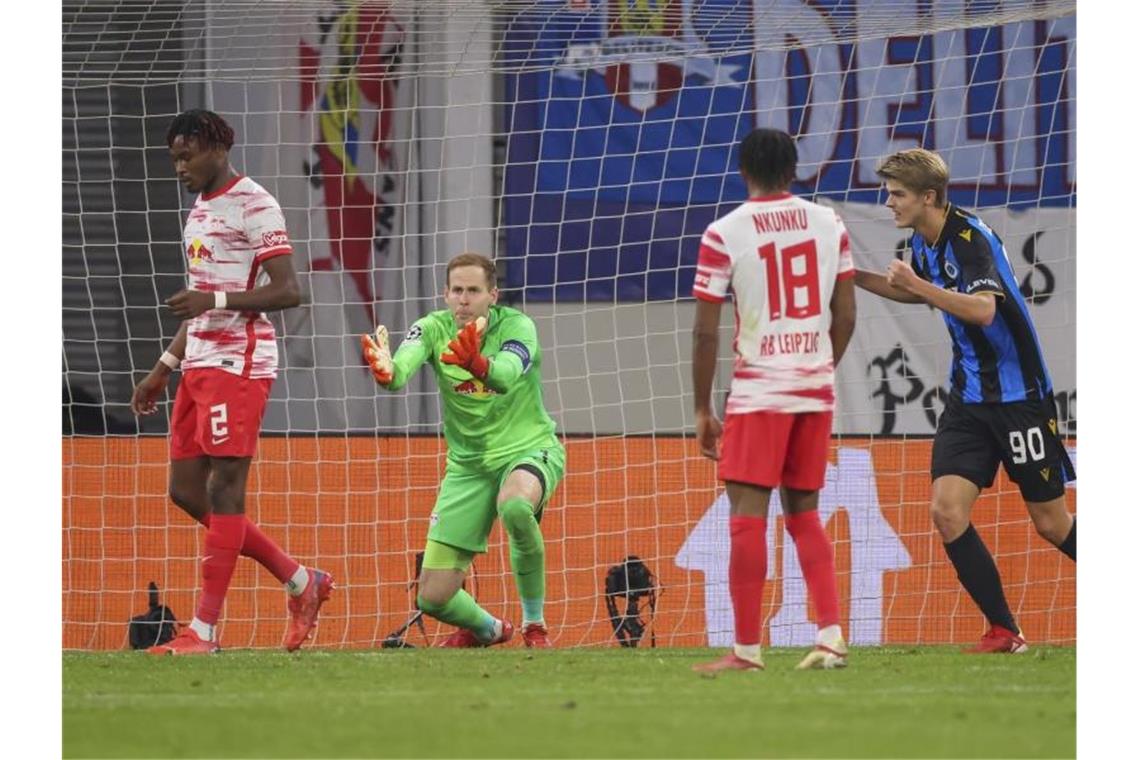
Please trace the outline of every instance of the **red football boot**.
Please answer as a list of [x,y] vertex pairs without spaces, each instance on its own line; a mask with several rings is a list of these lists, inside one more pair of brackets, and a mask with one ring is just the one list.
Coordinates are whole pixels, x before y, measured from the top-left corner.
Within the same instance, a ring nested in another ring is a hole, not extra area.
[[543,623],[530,623],[524,627],[522,634],[522,638],[527,648],[536,648],[541,649],[554,648],[548,638],[548,632]]
[[1001,626],[993,625],[977,644],[962,651],[973,654],[1018,654],[1027,652],[1029,648],[1027,642],[1018,632],[1014,632]]
[[472,648],[487,647],[505,643],[513,637],[514,631],[513,624],[506,620],[499,620],[501,628],[499,636],[488,642],[481,642],[470,629],[459,629],[437,646],[441,648]]
[[754,662],[737,656],[734,652],[728,652],[718,660],[694,665],[692,669],[699,673],[715,673],[726,670],[755,671],[763,670],[765,666],[762,661],[758,660]]
[[328,600],[336,585],[331,575],[323,571],[308,568],[309,581],[302,593],[296,596],[290,596],[288,602],[290,618],[284,641],[285,648],[291,652],[299,649],[308,638],[317,624],[317,618],[320,607]]
[[219,651],[220,647],[216,641],[203,641],[193,629],[186,627],[173,639],[164,644],[152,646],[146,650],[149,654],[162,656],[169,655],[206,655],[213,654]]

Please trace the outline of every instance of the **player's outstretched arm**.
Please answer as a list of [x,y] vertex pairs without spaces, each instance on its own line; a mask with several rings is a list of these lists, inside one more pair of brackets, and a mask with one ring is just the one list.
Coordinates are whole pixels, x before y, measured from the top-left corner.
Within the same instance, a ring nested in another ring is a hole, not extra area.
[[721,433],[721,424],[713,412],[711,397],[719,346],[719,330],[721,303],[698,298],[692,338],[692,367],[695,401],[695,412],[698,444],[702,455],[714,460],[719,458],[717,443]]
[[429,334],[432,328],[428,319],[424,318],[414,323],[395,354],[391,354],[387,327],[379,325],[373,335],[361,335],[361,341],[363,357],[377,383],[388,390],[394,391],[402,389],[428,358],[432,341]]
[[130,404],[131,410],[137,416],[146,416],[154,414],[157,410],[157,400],[167,386],[171,374],[180,364],[185,352],[187,337],[187,323],[183,322],[171,344],[161,356],[147,376],[134,387]]
[[829,335],[831,341],[834,367],[838,365],[848,346],[854,331],[856,322],[856,303],[854,278],[845,277],[836,281],[830,304],[831,320]]
[[919,277],[912,268],[900,261],[893,261],[890,265],[886,276],[890,287],[910,294],[924,302],[969,323],[984,327],[992,323],[996,312],[996,301],[994,293],[989,291],[973,293],[965,293],[941,288]]
[[165,301],[173,314],[182,319],[190,319],[212,309],[224,309],[234,311],[267,312],[294,307],[300,303],[300,290],[293,264],[291,254],[280,254],[264,260],[261,265],[271,280],[266,285],[245,291],[221,292],[209,292],[184,289]]
[[373,335],[361,335],[361,345],[363,357],[377,383],[383,387],[388,387],[392,384],[394,367],[390,350],[388,332],[384,325],[378,325]]
[[893,287],[888,281],[887,275],[866,270],[856,269],[855,280],[854,284],[860,288],[896,302],[913,304],[924,303],[923,299],[898,288]]

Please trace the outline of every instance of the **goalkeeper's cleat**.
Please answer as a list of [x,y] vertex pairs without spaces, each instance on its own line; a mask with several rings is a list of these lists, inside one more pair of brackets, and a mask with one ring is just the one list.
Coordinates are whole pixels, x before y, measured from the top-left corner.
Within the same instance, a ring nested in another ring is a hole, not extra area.
[[147,649],[148,654],[163,656],[168,655],[176,656],[189,655],[206,655],[213,654],[219,651],[220,647],[216,641],[208,641],[201,639],[193,629],[186,627],[173,639],[164,644],[153,646]]
[[288,607],[290,619],[283,644],[288,652],[297,651],[310,636],[317,623],[317,618],[320,607],[329,599],[335,587],[333,577],[325,571],[308,569],[309,581],[301,595],[289,596]]
[[497,621],[499,628],[499,634],[488,642],[481,641],[474,632],[468,629],[458,629],[450,636],[437,646],[441,648],[475,648],[488,647],[508,642],[514,635],[514,626],[509,621],[502,619]]
[[437,646],[440,648],[471,648],[480,647],[481,644],[472,630],[461,628],[455,631],[446,639]]
[[845,646],[841,649],[834,649],[818,643],[812,651],[807,654],[796,667],[796,670],[821,669],[835,669],[847,667],[847,652]]
[[754,661],[739,657],[733,652],[728,652],[722,657],[714,661],[696,664],[691,668],[697,673],[715,673],[727,670],[752,671],[759,671],[765,668],[764,663],[759,659]]
[[361,335],[361,344],[363,357],[377,383],[386,386],[392,382],[394,367],[391,354],[387,328],[380,324],[375,331],[375,337],[368,335]]
[[548,631],[543,623],[527,623],[522,632],[522,638],[526,647],[542,649],[554,647],[548,639]]
[[1029,648],[1028,644],[1019,631],[1015,632],[998,625],[993,625],[977,644],[962,651],[973,654],[1018,654],[1027,652]]

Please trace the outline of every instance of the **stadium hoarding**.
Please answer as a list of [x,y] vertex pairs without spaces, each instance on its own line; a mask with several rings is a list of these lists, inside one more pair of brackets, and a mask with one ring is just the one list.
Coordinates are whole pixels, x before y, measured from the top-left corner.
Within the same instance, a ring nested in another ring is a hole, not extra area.
[[[658,646],[724,645],[732,639],[732,621],[727,589],[728,513],[711,462],[698,457],[693,440],[675,437],[607,437],[568,439],[567,476],[543,518],[548,570],[547,618],[558,646],[616,645],[602,592],[606,571],[632,553],[643,559],[662,585],[652,628]],[[406,621],[413,609],[415,553],[421,551],[446,452],[437,437],[273,437],[262,439],[250,480],[247,510],[291,555],[335,573],[339,590],[323,612],[316,646],[374,647]],[[64,438],[63,585],[63,641],[67,649],[119,649],[127,646],[127,620],[147,607],[147,582],[157,581],[164,601],[184,623],[192,616],[204,532],[166,499],[167,441],[156,438]],[[954,576],[928,518],[930,440],[836,438],[820,509],[836,545],[842,618],[852,644],[932,644],[975,640],[985,625]],[[1032,643],[1070,644],[1076,639],[1075,566],[1036,535],[1017,492],[1002,476],[976,506],[973,521],[994,552],[1015,615]],[[222,642],[228,647],[278,647],[285,625],[285,596],[273,579],[251,560],[239,563],[223,615]],[[807,645],[814,632],[792,545],[777,515],[769,534],[769,579],[765,596],[765,645]],[[492,613],[517,618],[518,606],[504,536],[496,526],[487,554],[477,559],[468,587]],[[428,622],[426,639],[413,629],[407,640],[420,647],[436,634],[436,623]],[[1069,489],[1070,509],[1075,509],[1075,489]]]

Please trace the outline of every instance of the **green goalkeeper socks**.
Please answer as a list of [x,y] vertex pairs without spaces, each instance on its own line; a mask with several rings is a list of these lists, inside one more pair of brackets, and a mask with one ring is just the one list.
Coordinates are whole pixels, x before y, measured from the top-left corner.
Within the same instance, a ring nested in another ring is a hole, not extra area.
[[545,552],[543,538],[531,504],[524,498],[512,498],[499,505],[498,511],[509,537],[511,565],[522,604],[524,622],[543,622],[543,607],[545,595]]
[[473,597],[461,588],[443,605],[430,604],[421,597],[417,597],[417,606],[426,613],[444,623],[473,631],[480,640],[487,641],[495,637],[495,618],[477,604]]

